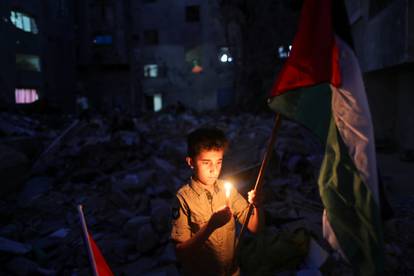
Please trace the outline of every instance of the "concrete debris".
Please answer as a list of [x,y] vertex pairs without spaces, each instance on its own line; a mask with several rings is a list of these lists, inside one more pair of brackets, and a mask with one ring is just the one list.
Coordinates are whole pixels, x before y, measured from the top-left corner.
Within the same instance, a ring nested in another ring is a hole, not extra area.
[[[2,220],[0,231],[0,275],[86,275],[89,265],[82,237],[76,205],[83,204],[88,227],[115,275],[180,275],[173,245],[169,239],[172,204],[176,190],[190,178],[192,172],[185,163],[186,147],[186,134],[200,126],[215,126],[224,130],[230,139],[230,147],[224,162],[223,175],[232,178],[244,195],[254,184],[273,124],[273,114],[250,114],[224,115],[219,113],[199,115],[187,111],[179,114],[159,113],[138,118],[104,117],[95,116],[91,123],[81,122],[74,124],[74,119],[62,118],[61,124],[50,125],[41,118],[33,118],[7,113],[0,114],[0,170],[1,184],[0,216]],[[286,275],[318,275],[329,267],[330,275],[347,275],[350,267],[339,259],[335,259],[334,253],[322,238],[321,222],[323,207],[318,194],[317,177],[323,154],[323,148],[309,131],[286,119],[282,124],[264,180],[266,222],[269,235],[267,239],[289,251],[290,239],[276,241],[275,236],[281,233],[303,233],[297,230],[305,229],[308,236],[314,237],[309,244],[296,239],[297,251],[285,253],[295,259]],[[412,236],[414,232],[413,210],[409,205],[402,207],[408,215],[389,222],[386,226],[389,236],[386,241],[387,274],[394,275],[400,273],[413,274],[413,251]],[[37,159],[32,148],[9,143],[17,138],[32,139],[37,147]],[[276,251],[269,255],[268,261],[272,263],[273,275],[284,275],[277,261],[272,261],[279,256]]]
[[31,246],[18,242],[1,237],[0,238],[0,252],[3,252],[15,254],[25,254],[31,251]]
[[312,269],[319,269],[324,263],[328,257],[328,253],[313,239],[311,239],[309,246],[309,251],[304,263],[307,268]]

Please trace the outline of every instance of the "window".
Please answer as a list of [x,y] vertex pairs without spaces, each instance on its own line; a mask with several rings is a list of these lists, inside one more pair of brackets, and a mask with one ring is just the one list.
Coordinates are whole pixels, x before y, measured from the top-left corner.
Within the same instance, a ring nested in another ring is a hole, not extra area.
[[225,63],[231,63],[233,60],[232,55],[230,53],[230,49],[227,47],[221,47],[219,50],[219,58],[220,62]]
[[39,56],[35,55],[20,54],[16,54],[16,66],[18,69],[31,71],[40,72],[41,70],[40,64],[40,60]]
[[144,40],[145,44],[150,45],[154,45],[158,44],[159,41],[158,36],[158,31],[155,29],[144,30]]
[[35,19],[21,12],[13,11],[11,11],[10,18],[11,21],[13,25],[17,28],[26,32],[31,32],[29,33],[37,34],[38,33],[38,29],[36,24]]
[[288,58],[288,57],[290,54],[291,48],[292,50],[292,45],[290,45],[286,48],[286,50],[284,46],[279,46],[278,49],[278,55],[280,59]]
[[32,103],[38,100],[39,99],[38,94],[36,89],[16,88],[15,91],[15,103],[18,104],[27,104]]
[[161,110],[162,108],[162,95],[160,94],[154,94],[153,99],[154,111],[157,112]]
[[393,0],[370,0],[369,3],[369,14],[371,18],[377,15],[378,14],[388,6],[392,1]]
[[189,22],[199,22],[200,20],[200,10],[199,5],[191,5],[186,7],[186,21]]
[[96,45],[112,45],[113,42],[112,35],[107,35],[107,34],[105,35],[96,35],[93,40],[93,43]]
[[145,101],[146,109],[152,111],[156,112],[161,111],[163,107],[162,98],[162,94],[158,93],[154,94],[146,94],[145,97]]
[[144,65],[144,77],[149,78],[155,78],[159,76],[159,69],[157,64],[146,64],[148,65]]

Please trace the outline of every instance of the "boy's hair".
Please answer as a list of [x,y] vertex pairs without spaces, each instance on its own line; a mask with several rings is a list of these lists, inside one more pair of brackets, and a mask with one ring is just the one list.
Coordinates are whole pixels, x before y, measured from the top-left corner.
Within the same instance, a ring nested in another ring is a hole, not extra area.
[[228,141],[223,131],[217,128],[211,127],[206,127],[204,128],[200,128],[190,133],[187,137],[187,153],[189,157],[193,158],[197,156],[202,150],[226,150],[228,146]]

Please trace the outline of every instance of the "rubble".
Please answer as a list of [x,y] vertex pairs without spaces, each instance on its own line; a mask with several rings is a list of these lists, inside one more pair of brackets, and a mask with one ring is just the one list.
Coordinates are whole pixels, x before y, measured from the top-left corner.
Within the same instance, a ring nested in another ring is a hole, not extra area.
[[[62,129],[51,129],[43,126],[40,121],[10,114],[0,114],[0,138],[8,139],[13,136],[31,137],[42,140],[37,158],[28,158],[25,153],[0,142],[1,161],[0,168],[2,182],[13,187],[14,192],[5,193],[0,203],[0,216],[2,220],[0,231],[0,275],[86,275],[89,271],[88,260],[83,242],[76,206],[82,203],[89,229],[115,275],[179,275],[174,246],[169,239],[172,201],[176,190],[192,175],[185,162],[186,146],[186,134],[200,126],[217,126],[224,130],[230,139],[230,147],[224,161],[223,175],[232,178],[238,190],[243,194],[253,186],[273,124],[273,114],[241,114],[237,115],[211,114],[195,114],[188,111],[180,114],[159,113],[136,118],[119,118],[95,117],[91,123],[68,121],[62,124]],[[320,275],[321,271],[330,275],[347,275],[351,269],[339,259],[322,238],[321,222],[323,207],[319,197],[316,181],[324,152],[316,137],[300,126],[284,119],[264,180],[265,206],[267,229],[262,244],[275,244],[288,251],[281,260],[277,250],[268,249],[267,262],[271,262],[273,275]],[[413,229],[413,213],[405,206],[409,218],[399,217],[386,225],[387,272],[412,272],[411,257],[403,260],[402,256],[413,256],[412,234],[406,229]],[[246,237],[247,256],[254,251],[253,241]]]

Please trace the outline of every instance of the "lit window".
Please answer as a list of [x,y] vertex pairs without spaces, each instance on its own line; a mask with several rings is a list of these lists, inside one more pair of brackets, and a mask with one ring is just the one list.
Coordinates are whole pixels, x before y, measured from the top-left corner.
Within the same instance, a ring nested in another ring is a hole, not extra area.
[[26,32],[31,32],[29,33],[37,34],[38,33],[38,29],[36,24],[35,19],[21,12],[13,11],[11,11],[10,19],[13,25],[17,28],[22,30]]
[[219,50],[219,58],[220,62],[225,63],[231,63],[233,60],[232,55],[231,57],[230,51],[228,47],[221,47]]
[[144,65],[144,77],[149,78],[154,78],[158,77],[159,74],[158,69],[158,65],[156,64],[146,64],[148,65]]
[[41,70],[40,64],[40,60],[39,56],[34,55],[20,54],[16,54],[16,66],[18,69],[32,71],[40,72]]
[[18,104],[27,104],[32,103],[38,100],[39,99],[38,94],[36,89],[32,89],[16,88],[15,91],[15,103]]
[[154,111],[157,112],[161,110],[162,108],[162,95],[160,94],[154,94],[153,99]]
[[199,5],[191,5],[186,7],[186,21],[189,22],[199,22],[200,20],[200,12]]
[[284,46],[279,46],[278,49],[278,54],[279,58],[283,59],[289,57],[292,47],[292,45],[289,45],[286,50]]
[[203,69],[200,64],[198,60],[196,58],[194,61],[193,59],[192,66],[192,73],[197,74],[201,73],[203,70]]
[[97,45],[111,45],[113,41],[112,36],[113,35],[96,35],[94,38],[93,43]]

